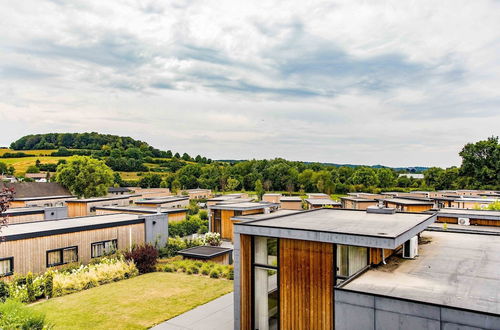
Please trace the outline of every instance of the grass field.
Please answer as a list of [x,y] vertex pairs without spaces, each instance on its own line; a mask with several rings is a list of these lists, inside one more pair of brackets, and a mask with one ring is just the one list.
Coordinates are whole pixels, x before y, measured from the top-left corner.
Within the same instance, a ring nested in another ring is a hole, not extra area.
[[167,320],[232,291],[234,286],[232,281],[185,274],[156,272],[86,290],[81,292],[33,304],[31,308],[46,313],[47,320],[54,325],[55,329],[144,329]]
[[49,155],[53,152],[58,151],[56,150],[20,150],[4,149],[0,149],[0,156],[5,154],[6,153],[16,153],[21,152],[27,154],[36,156],[43,155]]
[[68,159],[71,157],[61,157],[39,156],[34,157],[30,157],[12,158],[0,158],[0,162],[7,164],[8,166],[13,165],[16,171],[16,175],[24,174],[30,165],[35,165],[37,159],[42,163],[57,163],[61,159]]

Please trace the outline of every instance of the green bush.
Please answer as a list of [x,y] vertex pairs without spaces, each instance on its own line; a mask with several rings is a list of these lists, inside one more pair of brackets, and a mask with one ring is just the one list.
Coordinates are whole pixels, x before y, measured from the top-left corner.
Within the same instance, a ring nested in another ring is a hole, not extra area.
[[199,273],[199,269],[196,265],[192,265],[187,269],[193,274],[197,274]]
[[208,220],[208,211],[206,210],[200,210],[199,212],[199,216],[201,220]]
[[169,225],[169,237],[175,237],[177,236],[182,237],[197,233],[202,226],[208,226],[208,220],[203,220],[197,215],[191,215],[193,216],[188,216],[188,218],[184,220],[170,224]]
[[6,300],[9,296],[9,287],[7,283],[3,281],[0,281],[0,302],[2,302]]
[[179,237],[170,237],[165,247],[159,249],[159,254],[160,258],[170,258],[176,256],[178,251],[188,248],[198,246],[204,245],[203,240],[199,239],[183,239]]
[[174,272],[174,268],[170,265],[166,265],[163,269],[164,272]]
[[26,277],[26,284],[27,296],[28,302],[34,302],[36,299],[36,297],[34,285],[33,280],[34,282],[34,277],[32,273],[30,272],[29,272]]
[[0,304],[0,329],[20,329],[33,330],[48,329],[53,328],[46,323],[44,315],[33,310],[25,306],[19,301],[9,299]]
[[49,271],[46,272],[44,278],[44,294],[46,298],[52,298],[53,294],[53,272],[49,270]]
[[202,266],[204,267],[201,267],[201,274],[204,275],[209,275],[210,271],[210,267],[206,266]]
[[209,276],[210,274],[210,278],[219,278],[220,276],[220,272],[218,270],[214,269],[210,272]]

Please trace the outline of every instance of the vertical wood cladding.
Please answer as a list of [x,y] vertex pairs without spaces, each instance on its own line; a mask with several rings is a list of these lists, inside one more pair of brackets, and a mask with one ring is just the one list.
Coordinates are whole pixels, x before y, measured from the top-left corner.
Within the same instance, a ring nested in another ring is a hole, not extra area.
[[251,307],[252,303],[251,299],[252,295],[252,282],[251,274],[252,270],[251,257],[251,236],[245,235],[240,235],[240,286],[241,290],[240,295],[240,322],[241,330],[250,330],[251,328],[252,309]]
[[279,275],[280,279],[280,329],[334,329],[334,303],[333,299],[334,281],[334,244],[288,239],[280,239]]

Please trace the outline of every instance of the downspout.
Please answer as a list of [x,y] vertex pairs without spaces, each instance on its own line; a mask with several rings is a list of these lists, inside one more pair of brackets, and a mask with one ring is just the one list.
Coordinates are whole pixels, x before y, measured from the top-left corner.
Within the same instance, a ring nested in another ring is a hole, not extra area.
[[382,247],[382,262],[385,266],[386,265],[385,256],[384,250]]

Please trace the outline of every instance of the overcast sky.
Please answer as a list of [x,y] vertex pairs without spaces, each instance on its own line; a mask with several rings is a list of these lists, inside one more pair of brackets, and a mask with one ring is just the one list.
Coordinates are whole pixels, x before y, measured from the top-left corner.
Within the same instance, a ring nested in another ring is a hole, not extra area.
[[148,142],[155,147],[218,159],[283,158],[297,160],[396,166],[448,166],[460,164],[459,151],[464,144],[500,134],[500,1],[352,1],[156,1],[22,0],[0,2],[0,145],[6,145],[23,135],[35,133],[92,131],[131,136]]

